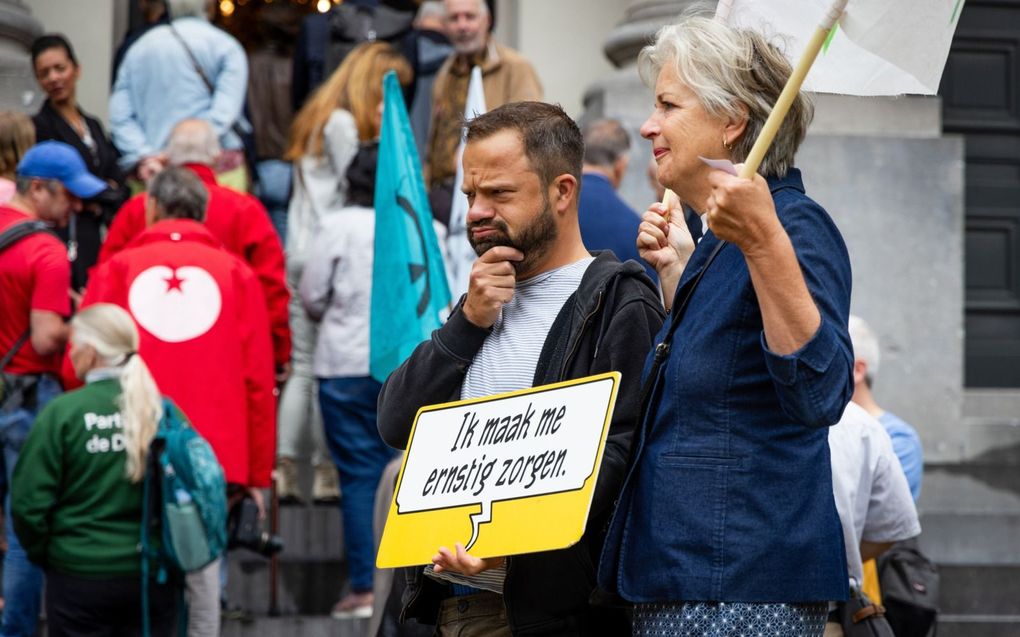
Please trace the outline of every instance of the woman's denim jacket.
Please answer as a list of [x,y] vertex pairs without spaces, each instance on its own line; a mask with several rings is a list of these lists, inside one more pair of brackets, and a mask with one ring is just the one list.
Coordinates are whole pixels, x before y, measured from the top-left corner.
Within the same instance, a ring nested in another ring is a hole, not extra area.
[[[761,314],[743,254],[735,245],[725,245],[705,272],[674,335],[669,355],[661,367],[635,443],[630,469],[609,532],[600,567],[600,586],[634,602],[694,601],[799,602],[846,599],[848,579],[841,529],[832,493],[827,427],[837,422],[852,393],[853,354],[847,328],[851,288],[851,265],[843,239],[825,210],[805,195],[799,171],[792,168],[785,178],[768,180],[778,215],[793,244],[808,288],[823,319],[817,333],[797,352],[785,356],[772,353],[766,345]],[[677,300],[684,296],[719,241],[710,231],[697,247],[679,283]],[[661,342],[675,316],[670,316],[656,340]]]

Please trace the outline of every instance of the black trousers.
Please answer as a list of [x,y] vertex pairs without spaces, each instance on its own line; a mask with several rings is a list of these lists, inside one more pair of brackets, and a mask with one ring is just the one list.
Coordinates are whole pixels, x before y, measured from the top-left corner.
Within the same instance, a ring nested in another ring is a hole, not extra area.
[[[119,577],[104,579],[78,577],[49,570],[46,574],[46,594],[45,599],[48,637],[133,637],[142,635],[141,594],[140,576]],[[172,582],[160,585],[153,581],[149,587],[150,624],[152,637],[174,637],[178,614],[178,601],[181,594],[181,584]]]

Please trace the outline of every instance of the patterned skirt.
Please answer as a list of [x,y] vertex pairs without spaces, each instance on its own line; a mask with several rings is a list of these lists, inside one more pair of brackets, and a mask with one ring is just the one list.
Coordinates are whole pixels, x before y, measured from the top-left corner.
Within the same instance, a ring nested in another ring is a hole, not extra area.
[[635,604],[633,619],[633,637],[822,637],[828,615],[828,605],[824,602],[804,604],[767,603],[680,602],[676,603]]

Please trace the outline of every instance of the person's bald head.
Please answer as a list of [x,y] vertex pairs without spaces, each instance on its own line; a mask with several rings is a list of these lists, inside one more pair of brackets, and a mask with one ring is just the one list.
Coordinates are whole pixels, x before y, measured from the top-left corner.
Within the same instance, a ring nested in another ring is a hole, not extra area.
[[167,160],[170,165],[177,166],[191,163],[211,166],[215,164],[222,151],[215,131],[209,122],[199,119],[187,119],[179,122],[172,130],[166,149]]

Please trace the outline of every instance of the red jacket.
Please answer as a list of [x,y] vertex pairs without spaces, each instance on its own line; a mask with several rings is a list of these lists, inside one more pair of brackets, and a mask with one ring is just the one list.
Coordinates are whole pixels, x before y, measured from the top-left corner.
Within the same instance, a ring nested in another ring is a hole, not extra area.
[[[284,255],[281,243],[263,205],[253,196],[217,185],[213,171],[209,167],[199,164],[185,165],[201,178],[209,193],[205,225],[213,235],[219,239],[226,248],[246,261],[256,273],[263,288],[272,330],[274,361],[278,367],[290,362],[291,340],[288,311],[289,294],[285,280]],[[99,255],[98,263],[102,263],[130,245],[135,238],[145,230],[145,193],[140,193],[126,202],[115,216]]]
[[173,399],[212,446],[229,482],[267,488],[275,454],[275,410],[273,361],[266,306],[258,279],[246,263],[223,249],[220,242],[199,222],[174,218],[154,224],[132,241],[131,246],[94,268],[81,307],[101,302],[113,303],[129,310],[138,325],[141,339],[139,353],[147,363],[161,392]]

